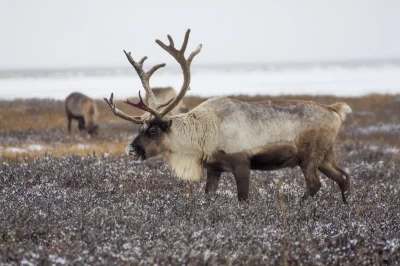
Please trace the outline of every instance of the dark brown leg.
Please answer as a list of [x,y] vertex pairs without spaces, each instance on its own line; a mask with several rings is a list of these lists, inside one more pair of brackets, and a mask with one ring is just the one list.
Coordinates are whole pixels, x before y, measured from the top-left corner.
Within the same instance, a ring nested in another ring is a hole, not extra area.
[[302,171],[305,178],[307,189],[303,197],[303,200],[307,198],[309,196],[313,196],[317,193],[321,186],[320,180],[318,175],[317,172],[317,168],[313,162],[310,162],[306,165],[304,165],[300,167]]
[[344,186],[348,195],[350,194],[351,189],[350,180],[350,176],[344,171],[335,164],[333,164],[333,166],[336,170],[342,174],[343,179],[345,179],[345,186]]
[[68,118],[68,133],[71,133],[71,120],[72,120],[71,116],[66,117]]
[[205,191],[206,194],[210,193],[214,193],[217,189],[221,174],[221,172],[218,172],[207,170],[207,180],[206,184]]
[[250,170],[249,166],[245,165],[239,165],[234,168],[233,173],[234,176],[236,181],[237,187],[238,197],[239,201],[248,200],[249,184]]
[[342,198],[344,203],[347,203],[346,199],[346,195],[350,194],[350,176],[345,172],[337,166],[332,149],[330,150],[329,150],[325,157],[325,159],[319,167],[319,170],[325,175],[329,178],[335,181],[339,186],[341,190],[342,194]]
[[80,131],[81,130],[85,129],[85,121],[83,117],[81,117],[80,116],[79,121],[78,127]]
[[330,162],[325,161],[319,166],[319,170],[325,175],[329,178],[335,181],[339,186],[341,190],[342,195],[342,199],[344,203],[347,203],[346,198],[345,192],[347,191],[346,184],[346,180],[344,179],[342,174],[334,168]]

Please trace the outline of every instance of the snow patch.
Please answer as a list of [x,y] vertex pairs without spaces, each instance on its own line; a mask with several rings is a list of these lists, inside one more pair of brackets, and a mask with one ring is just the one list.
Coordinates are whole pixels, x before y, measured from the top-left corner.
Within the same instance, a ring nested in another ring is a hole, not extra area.
[[23,153],[31,151],[40,151],[44,149],[45,148],[41,145],[37,144],[31,144],[25,148],[15,147],[0,147],[0,151],[2,151],[14,153]]
[[35,151],[39,151],[43,150],[43,146],[38,144],[31,144],[33,145],[29,145],[27,148],[28,150]]
[[369,148],[371,151],[380,151],[386,153],[400,153],[400,149],[399,148],[391,147],[382,147],[374,145],[369,146]]
[[91,145],[85,144],[80,144],[82,143],[76,145],[77,149],[85,149],[90,148]]
[[66,259],[64,257],[60,257],[55,255],[49,255],[49,258],[53,263],[58,264],[66,264]]
[[35,264],[25,259],[23,259],[22,261],[21,259],[21,264],[19,265],[28,266],[34,266]]
[[400,133],[400,124],[379,124],[377,125],[370,125],[362,127],[356,128],[355,131],[359,133],[369,135],[367,134],[380,133]]
[[25,149],[14,147],[9,147],[5,148],[5,150],[6,152],[19,153],[27,152],[27,150]]

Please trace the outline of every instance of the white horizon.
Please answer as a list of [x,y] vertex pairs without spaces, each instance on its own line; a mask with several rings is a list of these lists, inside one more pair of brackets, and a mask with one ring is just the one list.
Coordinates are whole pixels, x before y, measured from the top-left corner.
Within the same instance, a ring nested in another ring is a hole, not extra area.
[[[400,65],[389,65],[385,67],[361,67],[355,68],[327,67],[296,69],[271,70],[267,71],[260,70],[250,71],[221,71],[205,70],[192,72],[191,89],[186,95],[208,97],[235,95],[306,95],[332,95],[350,97],[362,96],[373,93],[390,94],[400,94]],[[99,99],[109,96],[112,91],[117,99],[125,99],[129,97],[136,97],[139,90],[143,91],[141,83],[133,69],[131,74],[123,74],[88,76],[83,74],[74,76],[48,76],[13,78],[0,79],[0,99],[7,100],[22,98],[44,98],[63,99],[70,93],[77,91],[84,93],[93,98]],[[179,90],[182,80],[182,74],[178,72],[160,72],[153,76],[151,82],[151,87],[162,87],[171,86]]]

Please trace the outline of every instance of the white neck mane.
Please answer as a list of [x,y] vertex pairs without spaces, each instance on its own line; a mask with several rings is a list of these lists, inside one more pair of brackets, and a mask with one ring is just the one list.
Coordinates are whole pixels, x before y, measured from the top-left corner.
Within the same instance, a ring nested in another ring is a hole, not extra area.
[[200,110],[198,111],[172,117],[171,133],[170,131],[166,144],[170,149],[170,151],[164,154],[164,157],[171,167],[176,173],[178,177],[187,180],[199,180],[203,173],[203,168],[202,164],[203,160],[212,154],[215,147],[213,144],[218,137],[217,134],[217,127],[206,110]]

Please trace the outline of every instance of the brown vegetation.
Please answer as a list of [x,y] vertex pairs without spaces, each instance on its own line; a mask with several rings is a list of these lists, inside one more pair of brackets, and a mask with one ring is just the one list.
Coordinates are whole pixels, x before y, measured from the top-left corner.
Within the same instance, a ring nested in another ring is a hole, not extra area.
[[[125,153],[125,147],[133,138],[138,128],[131,123],[115,117],[110,111],[106,103],[102,100],[96,100],[99,111],[100,134],[96,137],[91,138],[81,133],[73,126],[72,134],[68,137],[67,130],[67,121],[63,101],[43,99],[26,99],[28,100],[0,101],[0,158],[13,161],[26,157],[33,158],[49,153],[58,156],[71,154],[80,155],[108,153],[118,155]],[[372,95],[356,98],[343,98],[331,96],[297,96],[291,95],[275,97],[265,96],[250,97],[241,95],[232,97],[245,101],[255,101],[292,99],[309,100],[327,104],[343,101],[349,104],[352,108],[354,113],[349,116],[346,120],[337,141],[344,143],[348,149],[353,149],[358,142],[368,146],[400,149],[400,103],[394,100],[397,96],[391,95]],[[5,151],[10,147],[23,148],[31,144],[39,144],[44,146],[43,150],[29,151],[17,153]],[[120,101],[115,102],[122,111],[132,115],[141,115],[140,111]],[[207,99],[200,97],[186,97],[185,101],[190,110]],[[88,144],[85,146],[76,146],[80,144]]]

